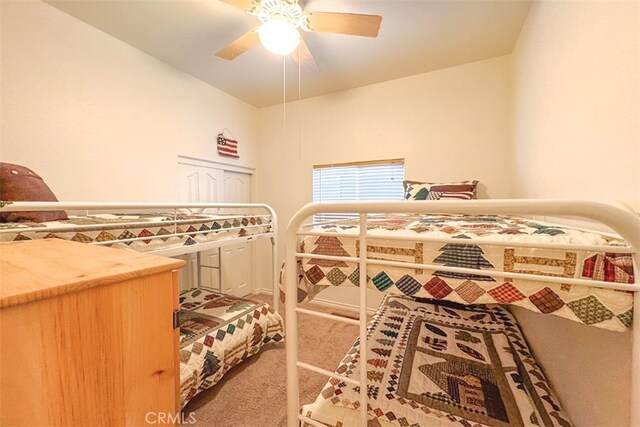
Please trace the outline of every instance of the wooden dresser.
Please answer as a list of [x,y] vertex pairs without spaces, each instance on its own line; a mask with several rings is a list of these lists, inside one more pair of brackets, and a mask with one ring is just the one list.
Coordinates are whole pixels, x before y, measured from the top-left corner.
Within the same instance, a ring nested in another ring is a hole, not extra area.
[[175,414],[179,409],[179,390],[178,329],[174,328],[173,312],[178,309],[178,270],[185,261],[55,239],[14,243],[0,243],[0,425],[81,425],[88,426],[143,425],[158,419],[155,413]]

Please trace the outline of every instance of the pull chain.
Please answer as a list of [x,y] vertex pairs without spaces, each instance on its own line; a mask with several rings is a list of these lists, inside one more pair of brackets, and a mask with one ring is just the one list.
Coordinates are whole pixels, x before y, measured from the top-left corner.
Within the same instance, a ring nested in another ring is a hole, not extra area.
[[287,133],[286,128],[286,59],[283,55],[283,147],[284,149],[283,156],[286,152],[286,137]]
[[298,129],[298,151],[299,159],[301,159],[301,154],[302,146],[301,139],[302,131],[301,133],[302,127],[302,115],[301,92],[301,44],[298,47],[298,114],[299,118]]

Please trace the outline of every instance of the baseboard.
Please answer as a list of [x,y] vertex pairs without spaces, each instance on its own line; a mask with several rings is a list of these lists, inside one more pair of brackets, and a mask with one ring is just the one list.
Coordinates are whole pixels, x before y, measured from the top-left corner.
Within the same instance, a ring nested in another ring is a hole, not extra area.
[[[349,311],[359,313],[359,307],[358,305],[340,302],[324,299],[318,298],[314,298],[311,303],[327,307]],[[261,293],[271,295],[273,295],[273,289],[260,287],[253,290],[253,293]],[[375,313],[376,309],[372,308],[368,308],[367,311],[370,315],[371,314]]]
[[[317,304],[323,306],[359,313],[360,309],[358,305],[345,303],[322,299],[314,298],[310,303]],[[367,308],[367,313],[371,314],[375,313],[376,309],[371,308]]]

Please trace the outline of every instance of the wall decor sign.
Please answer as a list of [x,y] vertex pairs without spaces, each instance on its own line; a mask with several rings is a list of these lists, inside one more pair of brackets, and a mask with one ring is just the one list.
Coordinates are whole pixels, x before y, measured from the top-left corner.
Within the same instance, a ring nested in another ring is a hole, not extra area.
[[238,141],[235,139],[230,139],[224,135],[224,131],[230,132],[226,129],[217,135],[217,150],[220,155],[228,157],[239,158],[238,151]]

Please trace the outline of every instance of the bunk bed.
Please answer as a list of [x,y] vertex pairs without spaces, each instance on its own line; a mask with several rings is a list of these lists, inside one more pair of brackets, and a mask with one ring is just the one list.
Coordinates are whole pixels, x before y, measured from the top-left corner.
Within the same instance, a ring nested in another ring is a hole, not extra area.
[[196,395],[217,383],[228,370],[255,354],[267,343],[283,341],[284,335],[284,322],[278,311],[279,299],[274,297],[273,306],[261,301],[222,294],[221,290],[201,286],[201,252],[266,239],[270,239],[272,251],[272,281],[276,292],[279,272],[276,259],[277,249],[277,219],[275,211],[266,204],[244,203],[92,203],[33,202],[0,202],[0,214],[8,215],[13,212],[67,212],[68,218],[44,222],[0,222],[0,242],[17,242],[36,239],[54,238],[172,257],[193,253],[197,254],[197,287],[183,290],[179,294],[181,311],[178,316],[180,328],[180,374],[181,378],[180,397],[183,406]]
[[[504,306],[517,305],[542,314],[556,315],[594,326],[614,330],[640,330],[640,321],[631,314],[640,307],[637,273],[640,262],[640,216],[628,210],[597,202],[537,200],[476,200],[470,201],[370,202],[309,204],[296,213],[287,228],[284,283],[286,297],[288,425],[338,426],[471,425],[571,425],[531,353],[515,319]],[[360,326],[360,337],[333,373],[297,359],[297,313],[305,313]],[[298,302],[311,298],[328,286],[352,285],[359,287],[360,317],[356,320],[297,307]],[[330,379],[314,403],[300,410],[298,395],[298,367],[326,375]],[[640,426],[640,338],[634,336],[632,358],[631,425]],[[602,224],[618,234],[603,233],[532,220],[530,216],[578,217]],[[367,327],[367,292],[370,288],[389,293]],[[353,218],[305,227],[305,220],[320,213],[343,214]]]

